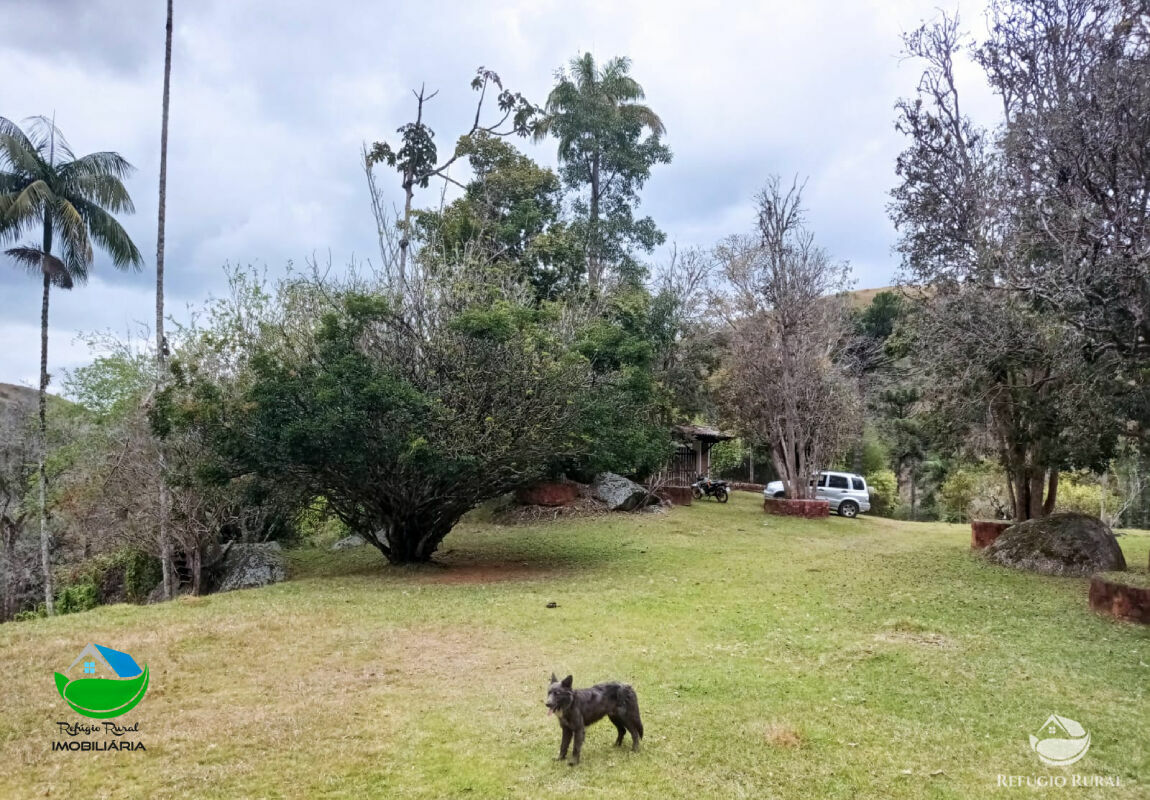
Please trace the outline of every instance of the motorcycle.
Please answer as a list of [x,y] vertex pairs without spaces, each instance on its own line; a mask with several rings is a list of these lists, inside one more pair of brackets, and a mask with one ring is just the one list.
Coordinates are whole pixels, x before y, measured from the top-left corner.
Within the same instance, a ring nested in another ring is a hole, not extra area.
[[696,482],[691,485],[692,493],[693,497],[698,500],[708,496],[713,497],[720,503],[726,503],[729,498],[728,481],[712,481],[709,477],[702,475],[698,475]]

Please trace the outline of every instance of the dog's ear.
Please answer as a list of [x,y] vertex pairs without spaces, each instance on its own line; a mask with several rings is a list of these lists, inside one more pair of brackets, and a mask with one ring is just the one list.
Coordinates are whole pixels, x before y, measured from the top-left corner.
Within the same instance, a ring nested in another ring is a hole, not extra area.
[[573,676],[569,674],[569,675],[565,677],[561,683],[563,687],[568,689],[572,688],[573,682]]
[[550,678],[550,683],[553,684],[557,682],[558,680],[554,672],[552,672]]

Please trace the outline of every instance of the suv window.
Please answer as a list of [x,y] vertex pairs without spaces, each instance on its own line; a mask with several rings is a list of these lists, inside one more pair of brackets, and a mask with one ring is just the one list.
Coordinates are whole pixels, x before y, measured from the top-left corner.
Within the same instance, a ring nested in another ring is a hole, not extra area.
[[863,479],[855,477],[857,478],[852,478],[852,486],[854,490],[863,491],[865,490],[865,484]]
[[826,487],[827,474],[820,474],[818,478],[817,487]]
[[842,489],[848,489],[848,482],[846,476],[840,475],[832,475],[834,474],[828,476],[828,484],[829,488]]

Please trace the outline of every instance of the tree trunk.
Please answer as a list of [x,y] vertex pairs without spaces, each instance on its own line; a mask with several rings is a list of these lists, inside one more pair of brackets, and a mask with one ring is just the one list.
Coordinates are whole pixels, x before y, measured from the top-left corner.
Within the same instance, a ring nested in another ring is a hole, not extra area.
[[0,516],[0,530],[3,534],[4,549],[2,567],[0,567],[0,622],[7,621],[11,613],[12,599],[12,585],[14,581],[15,567],[15,524]]
[[913,520],[917,520],[917,485],[914,465],[912,464],[909,474],[911,518]]
[[[159,181],[156,277],[156,393],[160,393],[164,382],[167,343],[164,331],[164,271],[166,204],[166,178],[173,21],[173,0],[167,0],[165,55],[162,108],[161,143]],[[173,595],[171,568],[171,551],[167,521],[170,504],[169,490],[166,481],[166,466],[163,443],[158,446],[158,473],[159,477],[158,508],[159,537],[164,593],[165,599],[171,599]]]
[[391,521],[372,534],[362,534],[367,541],[380,549],[390,563],[395,565],[428,562],[464,512],[454,513],[441,511],[427,515],[418,514],[401,519]]
[[1042,510],[1042,516],[1047,516],[1053,513],[1056,505],[1059,480],[1059,471],[1055,469],[1048,470],[1048,480],[1047,495],[1043,503]]
[[1028,519],[1036,519],[1044,516],[1043,509],[1043,492],[1046,479],[1045,471],[1041,470],[1031,469],[1029,476],[1029,496]]
[[593,156],[591,178],[590,213],[588,235],[589,242],[588,263],[588,282],[591,289],[597,289],[599,285],[601,270],[598,235],[598,231],[600,191],[600,158],[598,152]]
[[[46,268],[43,272],[43,288],[41,318],[41,337],[40,378],[38,402],[39,421],[38,464],[39,525],[41,565],[43,571],[44,591],[46,612],[50,616],[54,615],[54,590],[51,565],[50,546],[47,512],[47,474],[46,465],[47,443],[46,398],[48,383],[48,333],[49,301],[51,282]],[[51,227],[45,224],[45,245],[44,252],[47,253],[51,240]]]
[[202,556],[200,547],[195,547],[190,554],[190,562],[189,567],[191,572],[192,586],[192,594],[198,596],[202,594]]

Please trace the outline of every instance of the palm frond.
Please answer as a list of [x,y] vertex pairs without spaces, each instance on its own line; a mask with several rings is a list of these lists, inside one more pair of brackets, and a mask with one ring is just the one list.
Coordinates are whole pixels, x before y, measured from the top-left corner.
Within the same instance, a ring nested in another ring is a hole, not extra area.
[[33,144],[44,161],[51,165],[57,165],[74,160],[74,155],[65,137],[52,119],[42,115],[36,115],[25,120],[29,131],[28,138]]
[[5,254],[24,267],[29,274],[38,275],[47,275],[52,285],[65,289],[71,289],[74,285],[72,276],[62,260],[55,256],[43,252],[40,248],[26,246],[12,248],[5,250]]
[[620,107],[620,114],[626,118],[637,122],[642,126],[648,128],[657,136],[665,135],[666,131],[665,126],[660,117],[646,105],[636,104],[627,104]]
[[101,151],[85,155],[63,164],[59,168],[59,173],[66,178],[86,176],[111,176],[122,180],[130,176],[135,172],[135,168],[124,158],[119,153],[108,151]]
[[[6,173],[0,173],[0,242],[17,240],[24,230],[41,218],[44,205],[53,197],[50,188],[42,181],[24,182],[22,178]],[[4,191],[11,187],[16,187],[11,191]]]
[[20,127],[16,123],[5,117],[0,116],[0,136],[5,136],[10,137],[21,143],[23,147],[29,150],[35,150],[34,146]]
[[28,179],[36,179],[43,178],[48,170],[46,163],[41,159],[40,155],[24,136],[19,137],[0,132],[0,169],[8,173],[23,176]]
[[57,197],[47,212],[51,215],[53,225],[58,237],[65,262],[73,273],[91,263],[94,258],[86,220],[77,207],[83,200]]
[[119,177],[110,174],[78,175],[66,175],[63,190],[65,194],[93,202],[112,212],[134,213],[135,209],[134,204],[126,188]]
[[139,270],[144,264],[142,255],[126,231],[110,213],[95,203],[77,199],[73,205],[82,217],[93,240],[111,256],[113,264],[119,269],[130,269]]

